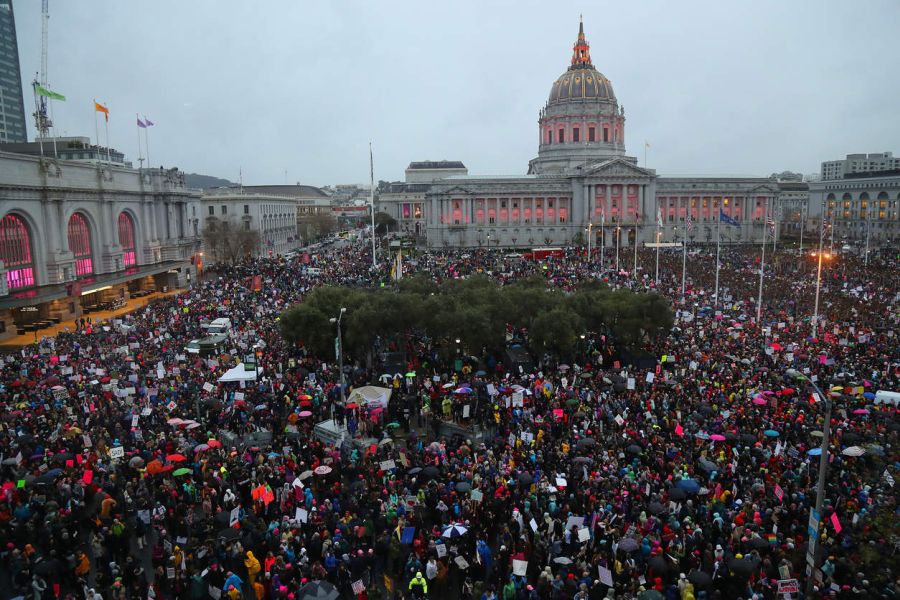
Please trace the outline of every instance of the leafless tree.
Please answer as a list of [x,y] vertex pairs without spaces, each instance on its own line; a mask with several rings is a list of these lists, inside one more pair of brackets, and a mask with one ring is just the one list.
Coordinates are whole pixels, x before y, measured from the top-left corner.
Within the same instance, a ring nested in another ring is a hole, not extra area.
[[213,262],[218,263],[234,264],[249,256],[253,256],[259,247],[260,235],[258,231],[248,229],[237,222],[236,218],[232,217],[226,221],[215,218],[209,218],[202,233],[203,240],[206,251]]

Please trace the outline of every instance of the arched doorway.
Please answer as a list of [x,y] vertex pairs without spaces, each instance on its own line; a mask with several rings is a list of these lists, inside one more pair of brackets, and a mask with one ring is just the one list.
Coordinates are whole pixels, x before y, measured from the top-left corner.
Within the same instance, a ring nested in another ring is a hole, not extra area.
[[127,267],[134,266],[136,262],[134,223],[130,215],[125,212],[119,214],[118,223],[118,238],[123,254],[122,253],[123,266]]
[[82,213],[76,212],[70,217],[68,225],[68,245],[70,250],[73,254],[75,259],[76,277],[89,276],[94,273],[91,246],[91,234],[89,225],[86,218]]
[[20,216],[13,214],[7,214],[0,222],[0,256],[7,270],[6,276],[7,284],[9,290],[31,287],[35,285],[34,265],[30,233],[27,224]]

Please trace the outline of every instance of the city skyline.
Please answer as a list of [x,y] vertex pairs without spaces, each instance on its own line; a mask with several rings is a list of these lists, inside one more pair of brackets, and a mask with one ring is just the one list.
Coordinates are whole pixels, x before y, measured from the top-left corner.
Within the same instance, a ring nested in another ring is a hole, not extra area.
[[[724,8],[716,3],[670,6],[660,2],[626,6],[573,3],[549,15],[540,3],[496,3],[485,9],[469,2],[446,7],[393,4],[388,10],[359,3],[317,7],[277,3],[261,14],[242,4],[201,2],[169,11],[140,11],[108,1],[76,5],[50,2],[49,84],[69,100],[53,104],[58,135],[93,135],[93,97],[110,107],[110,144],[138,163],[135,112],[155,120],[149,144],[153,164],[237,180],[241,171],[246,183],[300,182],[317,185],[365,181],[368,175],[367,142],[375,143],[375,179],[398,180],[410,160],[462,160],[473,174],[522,174],[538,151],[534,125],[552,82],[566,68],[581,12],[597,69],[611,80],[628,119],[626,149],[644,165],[644,142],[649,140],[648,166],[663,174],[766,174],[784,169],[817,173],[820,163],[849,153],[893,151],[900,132],[891,100],[900,84],[878,75],[893,71],[899,61],[887,46],[900,10],[893,2],[870,2],[859,8],[830,2]],[[22,79],[30,82],[40,60],[40,3],[15,3]],[[33,104],[30,86],[25,87],[25,106]]]

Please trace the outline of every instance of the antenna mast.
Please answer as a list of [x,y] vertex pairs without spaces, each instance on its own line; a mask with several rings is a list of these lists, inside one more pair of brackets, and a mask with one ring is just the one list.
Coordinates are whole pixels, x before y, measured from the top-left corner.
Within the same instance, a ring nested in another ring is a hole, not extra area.
[[[46,89],[48,85],[48,46],[49,0],[42,0],[42,34],[41,57],[41,66],[39,76],[35,76],[34,85],[39,84]],[[52,122],[48,114],[48,101],[46,97],[40,96],[36,101],[35,123],[38,134],[42,138],[47,137],[47,134],[52,126]]]

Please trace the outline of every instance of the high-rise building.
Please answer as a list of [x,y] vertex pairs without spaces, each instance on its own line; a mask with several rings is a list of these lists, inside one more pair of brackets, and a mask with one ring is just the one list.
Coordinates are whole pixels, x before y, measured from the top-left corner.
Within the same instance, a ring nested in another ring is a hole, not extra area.
[[822,162],[821,175],[822,180],[835,180],[842,179],[849,174],[888,172],[900,169],[900,157],[894,157],[890,151],[882,153],[858,154],[847,154],[846,159]]
[[25,112],[14,15],[12,0],[0,0],[0,143],[7,142],[23,142],[27,141]]

